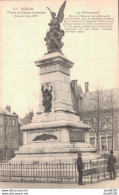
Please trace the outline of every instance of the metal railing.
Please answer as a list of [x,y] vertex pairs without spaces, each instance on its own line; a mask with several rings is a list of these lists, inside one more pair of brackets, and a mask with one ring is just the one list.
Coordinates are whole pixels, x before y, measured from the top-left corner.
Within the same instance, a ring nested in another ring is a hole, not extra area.
[[[42,182],[49,183],[56,183],[77,183],[78,181],[78,177],[77,166],[76,162],[69,162],[49,163],[40,163],[36,162],[38,163],[29,164],[25,164],[21,163],[22,164],[14,163],[0,163],[0,181],[11,181],[30,182],[39,182],[44,183]],[[83,179],[84,183],[91,183],[109,179],[109,174],[107,171],[107,160],[103,160],[105,161],[99,161],[91,162],[93,161],[88,162],[84,162],[84,164]],[[119,164],[116,165],[116,171],[118,177],[119,171]]]

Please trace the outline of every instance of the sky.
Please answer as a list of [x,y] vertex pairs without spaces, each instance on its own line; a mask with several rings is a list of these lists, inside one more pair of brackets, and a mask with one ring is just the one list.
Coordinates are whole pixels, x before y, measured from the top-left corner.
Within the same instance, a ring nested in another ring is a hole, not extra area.
[[[48,25],[51,19],[50,14],[46,7],[48,7],[57,13],[63,2],[62,0],[57,1],[49,0],[45,1],[41,0],[33,1],[0,1],[0,23],[1,27],[0,40],[0,49],[1,53],[0,62],[0,105],[3,107],[10,105],[13,113],[14,110],[21,118],[32,109],[35,113],[38,109],[39,101],[39,69],[36,67],[34,62],[42,57],[47,51],[44,39],[49,28]],[[118,52],[118,45],[117,20],[118,16],[117,9],[117,0],[89,0],[67,0],[65,11],[65,15],[66,19],[70,14],[75,14],[79,11],[99,11],[100,14],[109,15],[114,18],[114,23],[112,31],[86,31],[83,33],[66,33],[62,40],[64,44],[62,51],[65,56],[70,60],[74,62],[74,66],[71,70],[70,80],[77,79],[79,85],[81,85],[84,91],[84,82],[89,82],[89,90],[94,91],[99,85],[101,89],[115,88],[118,87],[119,79]],[[19,10],[24,7],[31,8],[36,12],[45,12],[45,14],[38,14],[38,17],[27,18],[21,17],[13,17],[14,14],[10,14],[9,11]],[[60,27],[64,29],[63,22]]]

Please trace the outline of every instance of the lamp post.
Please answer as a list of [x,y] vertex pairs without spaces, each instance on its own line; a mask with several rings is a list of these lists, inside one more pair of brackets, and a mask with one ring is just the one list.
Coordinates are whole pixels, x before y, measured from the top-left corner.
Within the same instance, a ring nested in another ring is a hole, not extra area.
[[5,159],[7,162],[7,133],[6,135],[7,131],[6,133],[7,129],[6,126],[7,128],[7,121],[6,112],[4,112],[4,123],[5,137]]

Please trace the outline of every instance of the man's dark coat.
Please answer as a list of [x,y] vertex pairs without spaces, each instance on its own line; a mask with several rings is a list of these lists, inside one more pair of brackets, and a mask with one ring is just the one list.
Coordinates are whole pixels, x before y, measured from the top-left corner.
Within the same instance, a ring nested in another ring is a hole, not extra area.
[[83,158],[79,157],[77,159],[77,168],[78,172],[79,172],[83,171],[84,167],[83,164],[82,159]]
[[110,172],[114,171],[115,167],[114,165],[116,162],[116,158],[111,154],[108,159],[107,164],[108,164],[107,169],[108,172]]

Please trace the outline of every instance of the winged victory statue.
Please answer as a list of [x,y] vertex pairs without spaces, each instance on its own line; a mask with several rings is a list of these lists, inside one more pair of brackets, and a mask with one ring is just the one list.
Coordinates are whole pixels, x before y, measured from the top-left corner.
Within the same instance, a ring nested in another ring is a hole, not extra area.
[[46,37],[44,39],[46,42],[47,49],[48,53],[57,52],[55,51],[61,52],[61,48],[63,47],[63,42],[61,42],[62,38],[64,35],[64,31],[60,29],[60,24],[63,20],[64,16],[64,11],[66,3],[66,0],[65,0],[61,7],[60,8],[56,17],[56,13],[51,11],[48,7],[47,7],[50,12],[52,18],[49,24],[48,24],[50,27],[49,31],[46,33]]

